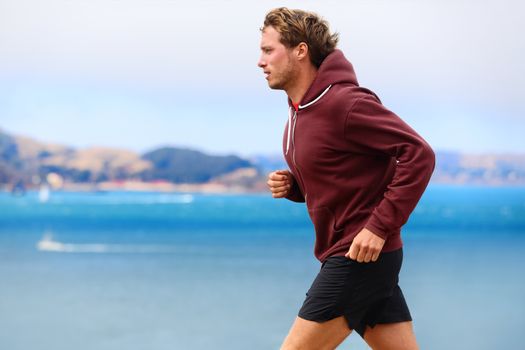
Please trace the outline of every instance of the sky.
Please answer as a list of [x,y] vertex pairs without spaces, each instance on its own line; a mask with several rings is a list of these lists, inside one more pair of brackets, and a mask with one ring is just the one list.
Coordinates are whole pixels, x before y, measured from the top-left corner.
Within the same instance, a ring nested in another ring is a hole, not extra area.
[[352,1],[255,1],[82,0],[0,0],[0,129],[11,134],[28,136],[44,142],[64,144],[79,148],[95,146],[123,148],[142,153],[163,146],[189,147],[214,154],[278,154],[281,150],[283,129],[287,119],[286,94],[282,91],[270,90],[257,63],[259,55],[260,29],[266,12],[275,7],[284,6],[318,12],[339,35],[339,47],[353,64],[360,84],[376,92],[386,106],[415,128],[435,149],[476,153],[525,153],[525,39],[524,4],[520,1],[449,1],[370,0]]

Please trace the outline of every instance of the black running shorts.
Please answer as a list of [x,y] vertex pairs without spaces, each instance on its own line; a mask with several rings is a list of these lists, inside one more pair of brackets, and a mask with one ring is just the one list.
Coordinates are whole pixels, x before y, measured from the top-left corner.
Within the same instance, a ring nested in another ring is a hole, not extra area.
[[298,316],[304,319],[319,322],[327,321],[340,316],[344,316],[350,329],[356,330],[363,338],[366,326],[373,327],[377,324],[399,322],[412,320],[408,307],[398,283],[398,278],[403,256],[402,247],[396,251],[381,253],[377,261],[366,263],[360,263],[342,256],[330,257],[324,261],[319,272],[307,294]]

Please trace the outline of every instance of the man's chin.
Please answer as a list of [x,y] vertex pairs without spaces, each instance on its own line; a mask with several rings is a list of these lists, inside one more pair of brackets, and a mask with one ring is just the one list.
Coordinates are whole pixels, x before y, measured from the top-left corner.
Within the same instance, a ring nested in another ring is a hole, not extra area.
[[269,81],[268,80],[268,85],[271,89],[278,90],[283,90],[283,88],[281,84],[273,82],[273,83]]

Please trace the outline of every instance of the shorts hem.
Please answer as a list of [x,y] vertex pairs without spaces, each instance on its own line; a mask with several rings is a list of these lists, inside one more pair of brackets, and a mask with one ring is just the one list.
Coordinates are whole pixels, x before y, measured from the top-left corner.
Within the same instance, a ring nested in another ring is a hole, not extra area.
[[334,314],[330,316],[319,317],[307,315],[300,313],[299,312],[298,317],[299,317],[306,320],[315,322],[320,323],[326,322],[339,317],[344,317],[346,323],[350,330],[354,330],[358,327],[359,323],[358,321],[344,313],[338,314]]
[[398,315],[394,317],[392,317],[387,320],[381,320],[376,322],[368,323],[362,325],[355,328],[356,332],[364,339],[364,335],[367,328],[367,326],[371,328],[373,328],[377,325],[382,324],[391,324],[405,322],[409,322],[413,321],[413,320],[410,314],[404,314],[402,315]]
[[326,322],[341,316],[345,316],[343,314],[339,315],[335,314],[328,316],[319,317],[315,315],[307,315],[300,313],[299,312],[297,316],[303,319],[320,323]]

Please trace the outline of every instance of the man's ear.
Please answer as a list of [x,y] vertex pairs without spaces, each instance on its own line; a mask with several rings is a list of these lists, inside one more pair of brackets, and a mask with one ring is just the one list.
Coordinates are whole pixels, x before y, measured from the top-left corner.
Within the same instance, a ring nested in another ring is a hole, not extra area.
[[298,44],[296,48],[296,57],[299,59],[297,60],[309,59],[308,54],[308,46],[306,43],[302,42]]

